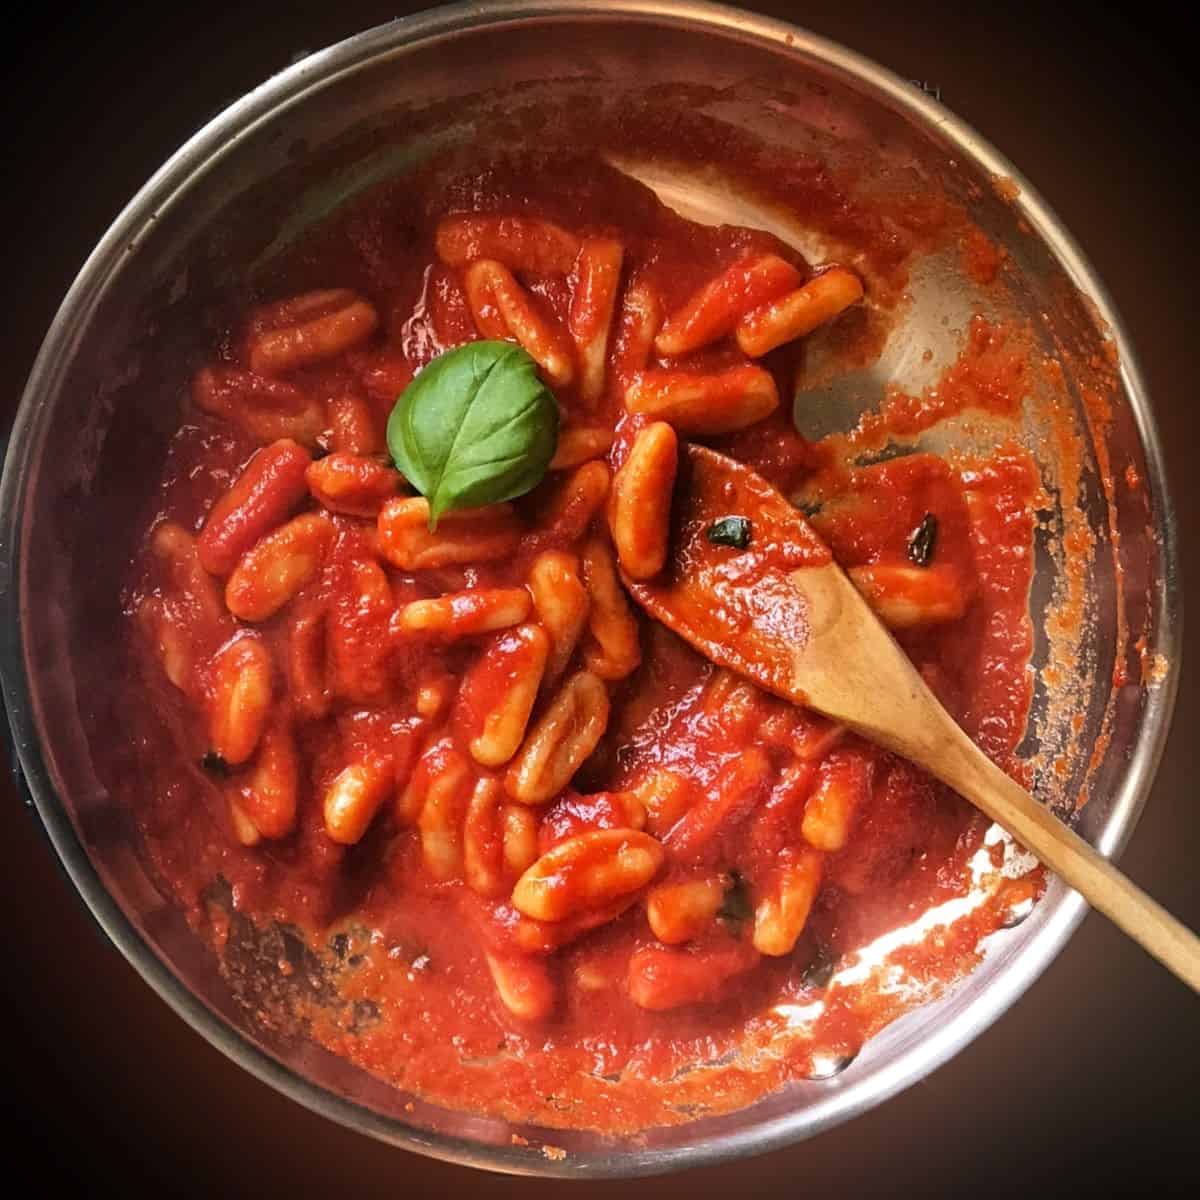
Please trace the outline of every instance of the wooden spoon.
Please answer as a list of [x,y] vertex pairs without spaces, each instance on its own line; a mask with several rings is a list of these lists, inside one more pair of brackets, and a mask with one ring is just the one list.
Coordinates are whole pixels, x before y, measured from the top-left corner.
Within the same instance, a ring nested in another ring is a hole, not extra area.
[[[839,567],[805,519],[773,487],[747,467],[706,448],[690,445],[681,459],[672,518],[672,549],[663,572],[649,581],[624,580],[630,592],[646,610],[718,664],[744,675],[770,692],[828,716],[927,770],[983,811],[1194,990],[1200,991],[1200,940],[997,767],[969,739],[931,693],[912,664]],[[751,520],[751,541],[746,548],[713,544],[706,535],[715,520],[739,514]]]

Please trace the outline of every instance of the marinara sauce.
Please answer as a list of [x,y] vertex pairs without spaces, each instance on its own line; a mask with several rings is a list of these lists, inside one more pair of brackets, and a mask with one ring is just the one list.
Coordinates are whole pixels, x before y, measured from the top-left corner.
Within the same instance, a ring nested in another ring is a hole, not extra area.
[[[1019,336],[976,319],[959,361],[925,397],[891,397],[854,438],[807,442],[790,414],[809,337],[826,338],[849,366],[872,357],[915,253],[960,231],[955,214],[936,197],[858,203],[819,168],[764,162],[758,178],[848,250],[836,262],[810,263],[765,232],[688,223],[593,153],[442,158],[345,206],[283,256],[193,377],[125,599],[130,675],[121,682],[138,771],[121,779],[150,867],[237,976],[238,939],[280,927],[301,943],[310,981],[286,1005],[310,1036],[380,1076],[435,1102],[550,1124],[624,1131],[734,1108],[829,1061],[848,1061],[872,1032],[976,961],[978,942],[1037,878],[977,891],[980,860],[999,866],[979,815],[912,765],[710,663],[633,606],[621,572],[653,572],[678,459],[693,441],[737,458],[803,510],[951,712],[989,755],[1012,772],[1030,701],[1028,608],[1036,469],[1015,442],[973,462],[863,452],[968,406],[1015,413],[1026,351]],[[435,356],[482,338],[516,342],[531,354],[561,407],[558,451],[542,484],[509,504],[450,511],[430,533],[425,505],[390,462],[383,430],[400,392]],[[898,989],[870,946],[955,901],[934,936],[898,941],[889,958],[921,986]],[[732,497],[730,517],[755,522],[753,497]],[[679,153],[717,153],[694,138]]]

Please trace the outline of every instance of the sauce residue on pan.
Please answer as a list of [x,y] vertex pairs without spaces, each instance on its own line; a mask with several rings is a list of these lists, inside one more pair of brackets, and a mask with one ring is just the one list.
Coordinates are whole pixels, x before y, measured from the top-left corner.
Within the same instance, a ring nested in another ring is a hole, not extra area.
[[[667,780],[678,810],[659,816],[668,880],[719,867],[730,891],[720,917],[685,948],[659,946],[634,902],[546,957],[560,1000],[549,1020],[528,1024],[498,1002],[489,963],[524,919],[502,898],[482,899],[458,880],[430,877],[416,832],[382,817],[355,846],[335,845],[324,832],[319,789],[354,755],[405,745],[415,760],[433,726],[409,699],[455,686],[469,656],[410,644],[402,662],[380,659],[381,613],[355,604],[348,580],[373,553],[369,530],[338,518],[327,571],[311,600],[338,612],[354,679],[391,671],[377,693],[295,728],[306,780],[294,832],[247,848],[231,837],[222,783],[202,766],[203,739],[131,621],[128,677],[119,682],[130,738],[106,766],[137,818],[149,867],[219,951],[231,977],[259,970],[236,945],[287,928],[314,980],[277,1010],[257,996],[270,1019],[297,1021],[324,1046],[429,1101],[520,1120],[621,1132],[730,1110],[854,1056],[870,1035],[974,966],[982,939],[1041,891],[1041,874],[1007,848],[968,805],[913,767],[708,664],[674,636],[642,618],[640,668],[611,689],[612,714],[605,738],[568,787],[537,815],[542,852],[581,830],[613,828],[619,797]],[[960,358],[924,396],[886,395],[855,431],[811,444],[781,410],[745,432],[710,438],[789,495],[812,489],[811,522],[843,567],[888,567],[910,563],[915,529],[936,521],[936,561],[963,589],[961,617],[897,632],[902,644],[937,695],[987,753],[1015,775],[1031,697],[1029,594],[1038,470],[1014,440],[967,462],[916,453],[863,465],[863,448],[918,434],[967,409],[1010,420],[1020,411],[1031,354],[1023,331],[975,318]],[[270,301],[312,288],[346,288],[370,297],[381,317],[373,344],[295,375],[300,390],[327,397],[353,390],[381,423],[405,384],[439,352],[477,336],[459,274],[437,257],[434,230],[446,212],[510,212],[621,240],[628,263],[671,313],[714,276],[751,253],[782,254],[806,280],[814,267],[761,231],[690,224],[663,206],[580,144],[574,154],[502,153],[475,165],[455,151],[359,198],[302,238],[261,288]],[[972,276],[994,279],[1001,256],[967,229],[963,212],[935,193],[856,199],[818,161],[790,159],[699,125],[651,129],[636,112],[594,135],[690,161],[720,161],[843,248],[864,276],[872,306],[838,333],[847,365],[871,359],[917,253],[963,235]],[[851,839],[824,855],[821,885],[796,948],[775,958],[747,950],[750,892],[737,897],[738,881],[767,880],[790,853],[807,798],[835,768],[867,781]],[[170,446],[156,517],[195,532],[254,451],[255,440],[218,418],[190,413]],[[617,468],[646,420],[622,411],[632,332],[618,322],[609,359],[610,387],[589,410],[570,389],[560,392],[566,429],[608,427]],[[502,560],[440,574],[437,587],[521,587],[534,556],[560,543],[530,536]],[[571,280],[549,270],[525,278],[541,314],[566,326]],[[801,344],[786,345],[762,360],[786,396],[805,362]],[[148,550],[132,565],[129,612],[161,586]],[[643,995],[662,996],[686,977],[696,1002],[656,1007],[634,1001],[627,982],[638,969]],[[390,575],[392,602],[405,603],[438,590],[418,571]],[[735,361],[726,341],[692,354],[688,371],[718,372]],[[515,505],[529,523],[556,501],[553,480]],[[741,496],[713,498],[712,509],[742,508],[770,534],[761,505]],[[285,629],[268,621],[258,631],[273,655],[287,657]],[[231,365],[239,357],[240,316],[216,360]],[[799,557],[822,562],[827,551],[815,540]]]

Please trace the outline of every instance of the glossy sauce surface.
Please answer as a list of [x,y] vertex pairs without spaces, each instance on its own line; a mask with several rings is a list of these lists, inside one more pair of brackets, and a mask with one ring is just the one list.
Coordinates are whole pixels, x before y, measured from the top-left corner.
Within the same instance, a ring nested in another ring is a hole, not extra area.
[[[247,622],[182,612],[196,669],[177,681],[140,616],[148,602],[180,614],[187,594],[152,547],[165,522],[198,534],[268,435],[195,406],[185,412],[163,473],[159,509],[126,591],[131,672],[124,681],[138,779],[121,778],[151,869],[220,951],[236,916],[299,929],[325,981],[298,1014],[316,1039],[382,1076],[435,1101],[549,1124],[627,1130],[735,1107],[812,1070],[815,1058],[854,1055],[865,1039],[920,997],[888,990],[883,970],[838,982],[862,947],[969,892],[986,825],[966,804],[911,766],[715,667],[647,617],[634,616],[639,662],[604,673],[613,653],[592,625],[538,692],[529,726],[554,703],[562,680],[598,671],[609,706],[602,740],[546,803],[497,807],[544,857],[582,837],[631,856],[646,837],[657,849],[652,881],[546,921],[514,907],[504,823],[475,839],[500,885],[470,885],[461,852],[491,783],[502,797],[509,775],[472,757],[486,712],[513,691],[522,671],[499,645],[506,631],[457,638],[398,631],[397,614],[416,601],[527,589],[532,566],[550,551],[588,562],[595,539],[607,544],[606,509],[589,503],[577,466],[552,470],[542,485],[491,520],[478,559],[398,567],[379,510],[408,502],[402,480],[380,484],[362,512],[340,510],[317,493],[295,499],[284,515],[320,517],[319,566],[279,610]],[[584,460],[619,469],[650,418],[625,407],[628,388],[658,370],[709,378],[747,363],[726,331],[696,350],[666,358],[645,347],[633,287],[673,315],[710,282],[753,256],[779,256],[801,284],[818,270],[762,232],[690,225],[588,153],[569,160],[498,159],[479,168],[439,163],[357,200],[291,252],[251,312],[235,314],[206,371],[233,396],[270,391],[272,411],[303,432],[310,408],[320,413],[310,451],[358,442],[358,461],[381,454],[380,432],[399,391],[438,353],[484,334],[455,255],[510,264],[541,324],[560,347],[597,324],[574,257],[579,239],[610,239],[624,249],[601,394],[584,397],[582,375],[554,389],[564,413],[562,446],[579,430],[612,442]],[[950,463],[924,453],[860,465],[796,434],[786,403],[742,430],[690,435],[750,465],[788,496],[818,477],[826,481],[810,521],[842,567],[933,571],[954,590],[961,615],[896,630],[934,692],[988,754],[1012,771],[1030,702],[1028,605],[1037,470],[1021,448],[1005,444],[986,460]],[[230,812],[260,758],[206,767],[218,653],[231,639],[263,646],[272,665],[269,729],[288,730],[296,812],[285,834],[241,845]],[[816,168],[792,164],[770,182],[854,246],[874,308],[848,311],[833,328],[849,363],[869,353],[914,253],[953,224],[940,198],[859,207]],[[263,353],[292,354],[304,339],[263,336],[296,316],[285,304],[316,289],[344,289],[367,300],[379,322],[348,349],[248,382]],[[929,994],[975,962],[978,944],[1032,879],[1001,886],[940,932],[899,952]],[[943,390],[972,388],[969,403],[1011,416],[1020,401],[1021,337],[976,325]],[[376,815],[351,845],[331,838],[323,799],[349,766],[381,764],[388,781]],[[816,879],[804,928],[786,954],[762,953],[753,935],[761,910]],[[706,912],[683,941],[662,941],[648,922],[652,894],[686,884]],[[801,340],[772,351],[757,364],[789,398],[805,358]],[[759,498],[710,497],[714,515],[747,515],[765,537],[771,521]],[[446,215],[484,213],[511,223],[446,244]],[[931,514],[938,530],[932,563],[913,567],[912,536]],[[257,526],[212,539],[230,560],[262,536]],[[877,419],[883,428],[912,432],[913,407],[892,402]],[[778,551],[809,564],[828,554],[817,540]],[[296,660],[310,636],[321,678],[305,680]],[[435,782],[465,777],[441,808],[429,799]],[[842,845],[827,830],[835,810],[849,829]],[[357,434],[338,433],[339,412],[354,410]],[[566,246],[545,232],[544,221],[572,235]],[[506,999],[506,968],[523,974]],[[547,997],[522,1015],[520,996]],[[444,871],[430,848],[451,847]],[[726,578],[732,605],[744,580]]]

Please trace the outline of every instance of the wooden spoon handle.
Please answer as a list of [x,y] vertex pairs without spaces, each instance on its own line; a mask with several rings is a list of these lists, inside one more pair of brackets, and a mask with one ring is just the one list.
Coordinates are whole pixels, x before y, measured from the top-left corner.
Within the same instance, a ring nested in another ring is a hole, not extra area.
[[[623,580],[638,603],[718,665],[746,676],[766,690],[848,726],[862,736],[918,764],[987,814],[1182,980],[1200,993],[1200,939],[1153,901],[1000,770],[971,741],[946,712],[907,657],[801,515],[777,490],[747,467],[703,446],[689,445],[683,463],[687,481],[673,503],[672,568],[653,580]],[[718,515],[753,511],[756,545],[743,560],[718,556],[704,534]],[[788,565],[776,564],[763,546],[788,545]]]
[[927,767],[1004,828],[1097,909],[1194,990],[1200,993],[1200,939],[1018,785],[960,733],[955,754],[943,754]]

